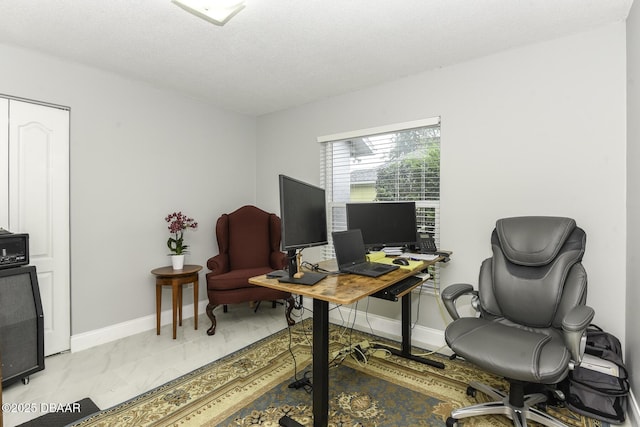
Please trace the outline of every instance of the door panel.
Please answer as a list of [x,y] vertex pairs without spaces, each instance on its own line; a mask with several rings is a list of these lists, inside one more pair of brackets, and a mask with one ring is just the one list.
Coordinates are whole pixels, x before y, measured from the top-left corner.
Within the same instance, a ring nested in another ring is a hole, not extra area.
[[8,148],[8,134],[7,130],[9,126],[9,120],[8,116],[9,112],[9,100],[5,98],[0,98],[0,228],[9,229],[9,209],[8,200],[9,196],[8,189],[8,175],[9,171]]
[[69,114],[67,110],[19,101],[10,100],[9,157],[9,230],[13,232],[24,232],[29,234],[30,264],[36,266],[41,293],[45,327],[45,356],[70,349],[70,300],[69,223]]

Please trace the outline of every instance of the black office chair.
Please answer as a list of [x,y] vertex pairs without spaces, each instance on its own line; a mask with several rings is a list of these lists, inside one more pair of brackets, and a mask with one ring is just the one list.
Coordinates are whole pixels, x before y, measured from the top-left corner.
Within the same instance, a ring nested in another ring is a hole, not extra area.
[[[518,217],[498,220],[491,237],[493,256],[482,263],[477,292],[470,284],[455,284],[448,287],[442,293],[444,304],[454,321],[447,326],[444,339],[455,354],[489,372],[505,377],[510,383],[509,394],[473,381],[468,391],[473,394],[477,389],[497,401],[454,410],[446,422],[448,427],[456,426],[459,419],[481,415],[500,414],[509,417],[516,426],[527,426],[527,418],[546,426],[567,427],[563,423],[534,406],[545,402],[550,392],[561,398],[561,393],[553,386],[565,378],[570,370],[581,362],[586,340],[586,329],[594,315],[593,309],[585,305],[587,293],[587,275],[581,263],[585,248],[586,235],[584,231],[577,227],[573,219],[553,217]],[[479,313],[479,317],[460,317],[455,304],[457,299],[466,294],[472,294],[472,304]],[[540,393],[526,394],[533,390]]]

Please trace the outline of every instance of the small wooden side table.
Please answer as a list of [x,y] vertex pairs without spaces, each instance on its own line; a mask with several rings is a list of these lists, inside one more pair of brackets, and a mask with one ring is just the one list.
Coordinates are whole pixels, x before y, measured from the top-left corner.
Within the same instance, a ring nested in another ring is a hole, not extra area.
[[157,335],[160,335],[161,313],[162,291],[162,286],[172,286],[172,303],[173,325],[173,339],[176,339],[176,330],[177,312],[179,309],[179,325],[182,326],[182,285],[192,283],[194,284],[194,329],[198,330],[198,273],[203,267],[199,265],[184,265],[183,269],[179,270],[175,270],[170,266],[161,267],[152,270],[151,273],[156,276],[156,300],[157,322]]

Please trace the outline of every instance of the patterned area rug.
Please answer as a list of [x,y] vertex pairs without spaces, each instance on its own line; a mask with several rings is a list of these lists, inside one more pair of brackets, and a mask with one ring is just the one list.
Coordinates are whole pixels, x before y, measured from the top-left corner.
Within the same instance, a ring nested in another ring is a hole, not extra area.
[[[126,402],[88,417],[72,425],[81,427],[116,426],[256,426],[275,427],[282,416],[287,415],[306,426],[313,425],[311,387],[289,388],[290,384],[311,374],[311,322],[307,320],[157,388]],[[476,398],[466,395],[467,385],[472,379],[502,388],[506,387],[504,380],[480,371],[468,363],[435,355],[427,356],[444,362],[443,370],[394,356],[389,356],[379,350],[375,353],[365,351],[364,356],[336,358],[330,371],[330,426],[443,426],[452,409],[483,401],[483,395],[478,392]],[[347,345],[365,341],[397,346],[398,344],[372,335],[331,325],[330,334],[331,354]],[[570,426],[592,427],[605,425],[560,408],[549,407],[548,411]],[[512,426],[506,417],[474,417],[460,422],[464,426]]]

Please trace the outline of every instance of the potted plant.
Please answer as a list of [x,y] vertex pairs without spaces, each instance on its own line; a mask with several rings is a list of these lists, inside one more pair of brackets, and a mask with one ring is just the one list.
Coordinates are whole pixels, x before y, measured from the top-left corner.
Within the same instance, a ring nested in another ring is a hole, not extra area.
[[167,245],[171,252],[172,265],[174,270],[181,270],[184,265],[184,254],[187,253],[188,245],[184,244],[183,232],[187,229],[196,229],[198,224],[194,219],[187,216],[180,212],[175,212],[168,215],[165,219],[169,224],[168,228],[172,236],[167,240]]

